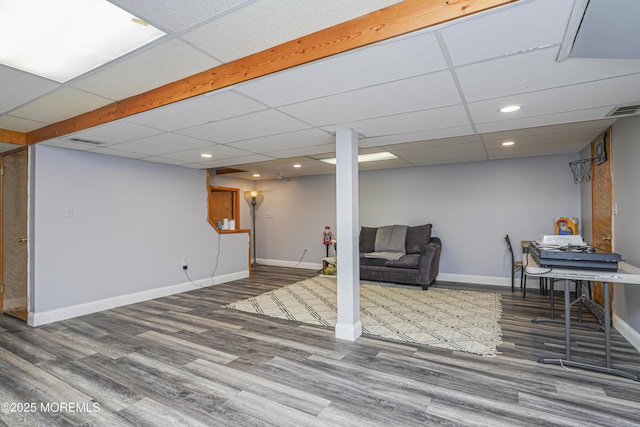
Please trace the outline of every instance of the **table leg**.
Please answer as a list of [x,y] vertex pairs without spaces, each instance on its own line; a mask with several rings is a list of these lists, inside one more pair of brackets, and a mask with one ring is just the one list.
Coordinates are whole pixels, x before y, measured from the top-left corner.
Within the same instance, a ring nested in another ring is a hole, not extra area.
[[571,324],[570,319],[570,307],[571,305],[569,292],[570,288],[569,280],[565,280],[565,336],[566,354],[565,359],[542,359],[538,360],[539,363],[560,365],[566,367],[574,367],[615,375],[636,381],[640,381],[640,375],[630,372],[611,368],[611,353],[610,332],[611,315],[609,307],[610,294],[608,283],[604,282],[605,342],[606,366],[601,366],[587,363],[572,361],[570,351],[571,337],[570,328]]
[[611,317],[610,308],[610,298],[609,283],[605,282],[603,283],[604,289],[604,297],[605,325],[605,341],[606,363],[606,367],[611,369],[611,355],[610,332]]
[[565,334],[566,356],[566,360],[571,360],[571,349],[570,351],[571,343],[571,326],[570,313],[571,309],[570,292],[570,281],[567,279],[565,279]]

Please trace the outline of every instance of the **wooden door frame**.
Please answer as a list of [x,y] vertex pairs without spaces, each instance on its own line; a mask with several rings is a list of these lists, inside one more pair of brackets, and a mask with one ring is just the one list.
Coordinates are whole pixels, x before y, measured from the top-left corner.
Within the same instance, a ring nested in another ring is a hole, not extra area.
[[[608,208],[610,213],[609,230],[609,235],[611,239],[609,243],[609,248],[603,248],[613,251],[615,242],[614,235],[614,218],[612,211],[614,201],[613,192],[613,186],[612,165],[611,161],[612,155],[612,127],[608,127],[603,133],[604,142],[609,179],[609,193],[610,205]],[[592,245],[595,247],[601,246],[600,237],[600,233],[596,232],[598,224],[596,220],[596,178],[596,165],[594,160],[593,167],[591,185],[591,192],[592,198],[591,202],[592,230]],[[594,282],[593,297],[596,302],[601,305],[604,303],[603,298],[604,286],[603,282]],[[592,158],[596,158],[596,143],[600,140],[602,133],[597,138],[592,141],[590,145],[590,153]],[[614,287],[612,283],[609,284],[610,300],[610,312],[613,316],[613,297]],[[594,313],[597,317],[601,319],[601,313]]]
[[[0,282],[4,282],[3,278],[4,278],[4,246],[3,242],[4,234],[3,218],[4,198],[4,177],[0,181]],[[24,151],[27,151],[27,168],[29,163],[29,150],[27,146],[22,146],[15,149],[1,153],[0,154],[0,167],[4,168],[5,161],[5,157]],[[3,299],[4,288],[3,291],[0,295],[0,314],[4,314],[4,297]],[[29,299],[28,272],[27,275],[27,317],[29,313]],[[27,264],[27,273],[28,271],[28,257],[25,261]],[[28,222],[27,225],[27,230],[25,230],[28,234]],[[3,287],[5,283],[0,283]],[[27,184],[27,192],[28,190],[28,182]],[[28,255],[28,248],[27,253]]]

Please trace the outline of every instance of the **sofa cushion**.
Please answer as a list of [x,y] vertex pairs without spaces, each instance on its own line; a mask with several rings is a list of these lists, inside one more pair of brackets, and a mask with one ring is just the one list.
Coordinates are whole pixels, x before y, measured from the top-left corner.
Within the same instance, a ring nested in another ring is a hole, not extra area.
[[373,227],[366,227],[362,226],[360,231],[359,244],[360,252],[375,252],[375,244],[376,234],[378,229]]
[[398,252],[405,253],[407,230],[409,226],[403,225],[394,225],[392,226],[383,226],[378,228],[375,240],[375,252]]
[[387,261],[386,259],[380,258],[371,258],[365,257],[365,253],[361,253],[360,256],[360,265],[369,266],[376,266],[383,267],[386,265]]
[[427,224],[419,226],[408,227],[406,239],[406,247],[405,249],[407,254],[419,254],[424,246],[430,241],[431,237],[432,224]]
[[386,266],[389,267],[400,268],[404,268],[417,269],[419,264],[420,254],[408,254],[403,256],[399,259],[395,261],[387,261]]

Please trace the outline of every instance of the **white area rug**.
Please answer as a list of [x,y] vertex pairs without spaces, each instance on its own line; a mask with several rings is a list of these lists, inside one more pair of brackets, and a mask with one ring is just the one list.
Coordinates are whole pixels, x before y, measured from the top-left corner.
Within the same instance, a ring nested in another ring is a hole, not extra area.
[[[361,319],[363,334],[494,357],[497,353],[497,347],[501,342],[501,329],[498,323],[502,315],[501,294],[495,293],[432,288],[426,290],[367,284],[360,284]],[[337,311],[336,279],[319,277],[309,279],[251,298],[224,306],[228,308],[311,324],[334,327],[336,323]]]

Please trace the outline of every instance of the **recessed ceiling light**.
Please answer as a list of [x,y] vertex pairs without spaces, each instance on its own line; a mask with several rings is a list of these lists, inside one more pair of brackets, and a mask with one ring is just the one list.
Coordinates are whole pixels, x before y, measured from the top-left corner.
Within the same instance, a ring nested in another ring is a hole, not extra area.
[[[378,153],[373,153],[358,155],[358,163],[377,161],[386,160],[396,159],[398,157],[393,154],[389,152],[376,152]],[[332,164],[336,165],[336,158],[332,158],[328,159],[319,159],[326,163]]]
[[303,166],[300,164],[294,164],[293,167],[296,168],[300,168]]
[[205,153],[201,154],[201,157],[206,158],[212,158],[213,156],[213,155],[208,153]]
[[506,141],[502,143],[502,146],[512,146],[516,143],[513,141]]
[[59,82],[64,82],[111,61],[149,43],[166,34],[161,31],[105,0],[67,0],[63,3],[47,0],[23,0],[19,1],[2,1],[0,17],[0,40],[4,41],[0,46],[0,63],[15,68]]
[[522,107],[519,105],[511,105],[501,108],[499,111],[503,113],[508,113],[517,111],[521,109]]
[[255,173],[254,172],[253,177],[260,177],[260,174],[259,173]]

